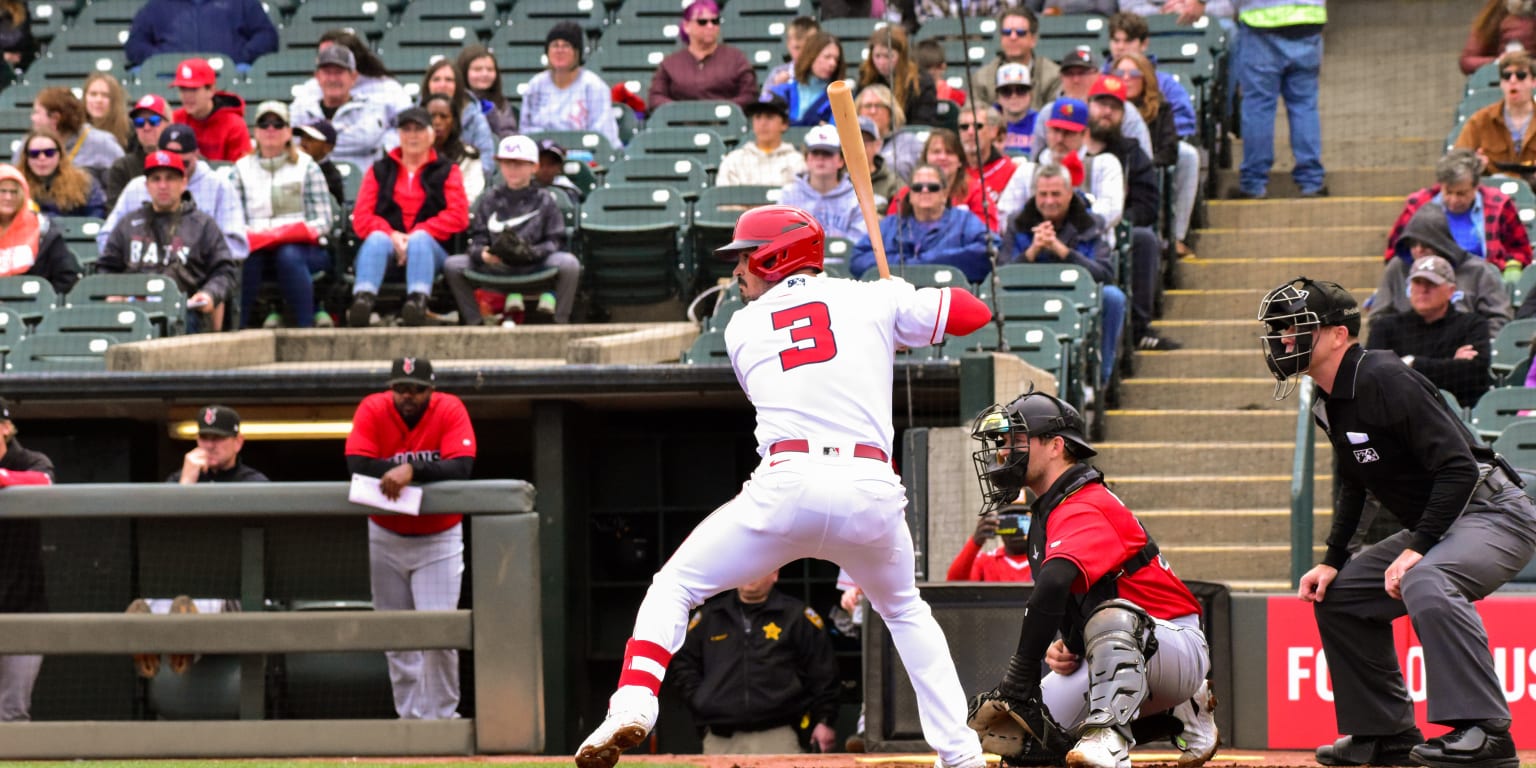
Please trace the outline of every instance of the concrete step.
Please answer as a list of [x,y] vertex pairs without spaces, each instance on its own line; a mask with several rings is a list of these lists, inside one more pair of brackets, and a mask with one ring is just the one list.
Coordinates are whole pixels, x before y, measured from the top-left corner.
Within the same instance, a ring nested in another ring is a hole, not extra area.
[[1137,378],[1176,379],[1207,377],[1230,378],[1262,378],[1270,375],[1256,347],[1248,349],[1224,350],[1190,349],[1168,352],[1137,352]]
[[[1295,446],[1292,441],[1254,442],[1194,442],[1175,439],[1171,435],[1165,442],[1123,442],[1115,440],[1094,445],[1099,452],[1093,463],[1111,476],[1126,475],[1169,475],[1185,473],[1227,473],[1247,475],[1280,474],[1291,473],[1294,463]],[[1314,473],[1323,475],[1330,471],[1332,460],[1328,452],[1315,452]]]
[[1235,228],[1363,226],[1389,227],[1403,207],[1403,198],[1392,196],[1379,197],[1333,197],[1322,199],[1231,201],[1210,201],[1208,208],[1211,227],[1216,229]]
[[[1434,182],[1433,165],[1417,166],[1375,168],[1354,166],[1328,168],[1326,180],[1331,195],[1347,197],[1372,196],[1394,196],[1403,197]],[[1270,198],[1293,198],[1299,196],[1299,191],[1287,171],[1277,169],[1272,171],[1267,191]],[[1219,171],[1217,197],[1224,197],[1227,191],[1238,187],[1237,173],[1235,169]],[[1389,220],[1383,226],[1391,226]]]
[[1193,407],[1238,410],[1269,409],[1294,409],[1294,404],[1287,401],[1275,401],[1272,396],[1275,382],[1272,378],[1247,377],[1237,378],[1150,378],[1139,375],[1121,382],[1121,402],[1125,408],[1135,409],[1182,408]]
[[1200,230],[1198,245],[1198,258],[1210,260],[1326,255],[1349,256],[1382,253],[1391,224],[1390,218],[1385,224],[1361,226],[1317,226],[1305,224],[1293,227],[1211,228]]
[[[1323,161],[1325,168],[1413,166],[1433,165],[1443,149],[1444,135],[1454,120],[1454,98],[1452,107],[1426,117],[1424,125],[1413,126],[1393,124],[1388,132],[1379,134],[1372,128],[1370,138],[1362,138],[1357,125],[1354,133],[1348,130],[1330,131],[1331,121],[1324,121]],[[1290,171],[1294,166],[1287,137],[1282,133],[1277,133],[1275,145],[1278,151],[1273,170]],[[1234,141],[1234,157],[1241,159],[1241,138]],[[1434,137],[1432,131],[1439,131]]]
[[[1287,280],[1300,276],[1328,280],[1349,286],[1376,286],[1381,276],[1383,261],[1379,255],[1340,256],[1336,255],[1276,256],[1266,258],[1205,258],[1203,246],[1201,256],[1180,260],[1179,269],[1181,284],[1209,289],[1243,289],[1267,291]],[[1256,303],[1253,312],[1258,312]]]
[[[1262,359],[1258,339],[1262,327],[1257,320],[1250,319],[1230,320],[1197,320],[1163,319],[1153,321],[1152,326],[1159,335],[1167,335],[1183,343],[1187,349],[1240,351],[1245,349],[1251,350],[1256,359]],[[1192,404],[1201,407],[1215,407],[1202,404]]]
[[[1288,543],[1256,545],[1174,546],[1161,546],[1162,553],[1176,574],[1185,579],[1222,582],[1260,582],[1266,589],[1288,591],[1290,567],[1290,548]],[[1314,548],[1313,562],[1318,561],[1323,555],[1322,548]]]
[[[1109,487],[1133,510],[1154,509],[1198,509],[1221,510],[1272,508],[1278,503],[1285,504],[1289,502],[1291,478],[1288,467],[1285,472],[1259,475],[1189,474],[1114,476],[1107,477]],[[1331,475],[1316,475],[1313,499],[1331,499],[1332,488]]]
[[[1108,437],[1117,443],[1187,440],[1193,442],[1222,441],[1281,441],[1294,439],[1296,418],[1296,402],[1288,399],[1290,410],[1267,409],[1261,410],[1224,410],[1199,408],[1196,404],[1187,404],[1184,409],[1114,409],[1107,412]],[[1258,506],[1274,506],[1274,501]]]
[[[1289,507],[1245,510],[1209,510],[1187,509],[1165,510],[1133,510],[1160,545],[1187,546],[1245,545],[1262,544],[1273,545],[1289,543],[1291,514]],[[1320,545],[1324,542],[1331,522],[1331,508],[1319,507],[1314,509],[1314,543]]]
[[[1164,317],[1173,320],[1214,319],[1247,319],[1255,316],[1262,298],[1273,286],[1262,289],[1253,288],[1207,289],[1203,288],[1173,289],[1164,292]],[[1345,286],[1358,297],[1368,296],[1374,289],[1374,285]]]

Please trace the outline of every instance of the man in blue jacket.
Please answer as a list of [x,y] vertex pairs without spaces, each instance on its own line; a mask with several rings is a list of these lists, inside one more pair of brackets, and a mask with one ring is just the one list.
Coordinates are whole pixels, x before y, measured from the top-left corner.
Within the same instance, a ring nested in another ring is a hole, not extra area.
[[230,57],[243,73],[257,57],[277,51],[279,34],[259,0],[149,0],[135,15],[125,47],[125,55],[130,68],[137,68],[152,55],[160,53],[221,53]]

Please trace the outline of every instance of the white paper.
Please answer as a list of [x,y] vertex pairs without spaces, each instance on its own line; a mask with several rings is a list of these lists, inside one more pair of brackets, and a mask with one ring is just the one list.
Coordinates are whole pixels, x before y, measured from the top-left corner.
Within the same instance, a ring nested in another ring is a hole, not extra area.
[[353,473],[348,498],[350,502],[413,516],[419,515],[422,498],[422,488],[415,486],[409,486],[402,488],[398,500],[390,500],[383,493],[380,479]]

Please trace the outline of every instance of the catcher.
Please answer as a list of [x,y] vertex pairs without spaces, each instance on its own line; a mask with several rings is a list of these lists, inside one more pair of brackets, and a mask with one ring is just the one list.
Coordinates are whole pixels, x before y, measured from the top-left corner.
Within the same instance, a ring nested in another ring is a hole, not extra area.
[[[1036,579],[1022,622],[1019,644],[1000,685],[970,702],[969,725],[981,734],[983,748],[1016,765],[1065,763],[1072,768],[1129,768],[1133,720],[1169,710],[1183,724],[1173,741],[1180,749],[1179,766],[1200,766],[1215,754],[1218,740],[1206,678],[1210,660],[1197,600],[1174,573],[1138,520],[1105,485],[1101,472],[1081,462],[1097,454],[1084,438],[1084,420],[1073,406],[1045,393],[1029,392],[1005,406],[993,405],[976,418],[971,436],[985,446],[972,454],[988,510],[1009,504],[1027,487],[1035,494],[1027,553]],[[1179,730],[1172,717],[1157,715],[1136,725],[1145,737],[1160,719]],[[1042,680],[1042,660],[1050,671]]]

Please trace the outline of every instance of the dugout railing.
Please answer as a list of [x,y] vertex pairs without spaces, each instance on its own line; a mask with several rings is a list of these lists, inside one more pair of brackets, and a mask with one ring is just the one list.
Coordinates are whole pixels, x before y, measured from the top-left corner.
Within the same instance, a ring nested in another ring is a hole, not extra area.
[[[6,518],[75,519],[132,519],[137,532],[131,537],[137,587],[149,593],[196,590],[234,593],[244,610],[222,614],[155,615],[119,613],[0,614],[0,653],[66,656],[117,655],[126,658],[137,652],[232,654],[240,656],[239,719],[204,721],[131,720],[7,723],[0,744],[0,759],[382,755],[396,756],[542,752],[544,733],[538,532],[532,484],[513,480],[439,482],[425,488],[422,513],[464,513],[468,569],[463,588],[474,602],[468,611],[270,611],[275,592],[298,596],[328,589],[303,575],[338,549],[365,546],[369,508],[347,502],[348,483],[203,484],[198,486],[93,484],[6,488],[0,511]],[[435,721],[384,719],[268,720],[266,658],[277,653],[356,652],[446,648],[473,652],[472,675],[466,673],[465,692],[473,690],[472,717]],[[199,564],[195,572],[183,565],[193,559]]]

